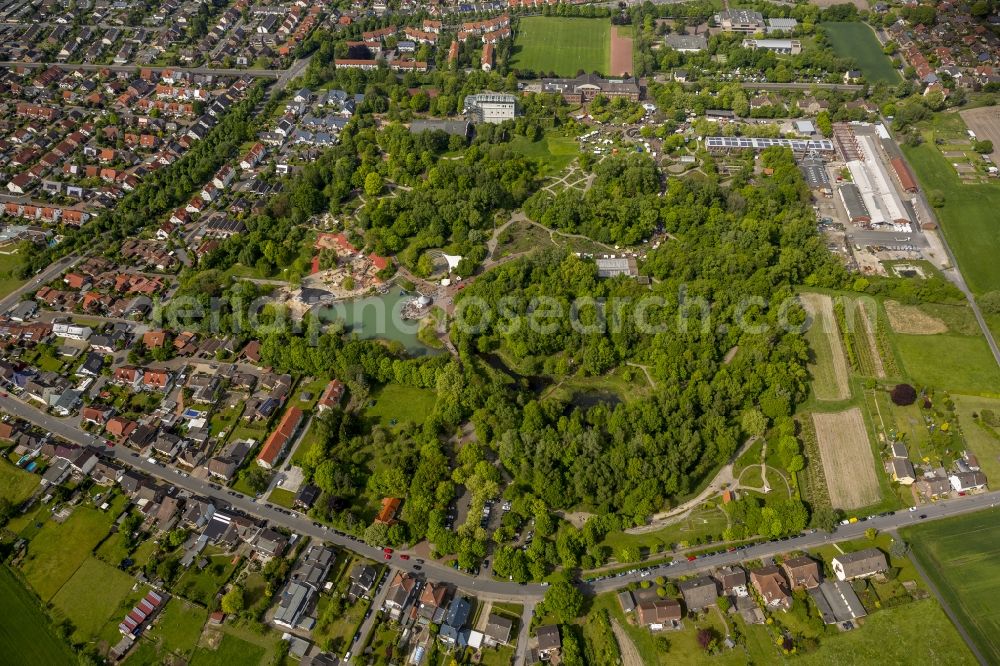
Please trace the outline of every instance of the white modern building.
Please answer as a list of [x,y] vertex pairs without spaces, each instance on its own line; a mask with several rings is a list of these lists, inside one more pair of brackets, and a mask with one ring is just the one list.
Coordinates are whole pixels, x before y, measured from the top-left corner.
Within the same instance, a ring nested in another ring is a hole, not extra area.
[[77,325],[70,323],[54,323],[52,329],[53,335],[71,340],[84,341],[88,339],[92,335],[93,331],[90,327]]
[[464,110],[466,114],[475,117],[476,121],[497,124],[501,123],[506,120],[513,119],[517,114],[517,97],[511,94],[490,92],[466,96],[464,103]]

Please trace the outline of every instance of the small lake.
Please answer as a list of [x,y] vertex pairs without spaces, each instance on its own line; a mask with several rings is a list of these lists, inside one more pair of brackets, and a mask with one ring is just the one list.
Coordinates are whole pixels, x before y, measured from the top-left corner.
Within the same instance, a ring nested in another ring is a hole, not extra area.
[[401,312],[404,305],[418,296],[412,292],[403,292],[397,287],[391,287],[386,294],[345,301],[340,301],[331,306],[319,308],[318,312],[322,321],[329,322],[340,321],[344,326],[346,333],[353,334],[362,339],[380,339],[401,343],[409,354],[416,356],[441,353],[441,351],[427,346],[418,339],[419,321],[402,319]]

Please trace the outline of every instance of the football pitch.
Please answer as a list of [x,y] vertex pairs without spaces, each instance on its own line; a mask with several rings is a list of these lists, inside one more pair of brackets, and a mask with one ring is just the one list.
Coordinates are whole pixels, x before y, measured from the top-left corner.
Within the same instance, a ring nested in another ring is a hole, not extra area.
[[574,77],[578,71],[608,73],[610,65],[610,49],[611,23],[606,19],[547,17],[536,16],[521,18],[516,31],[514,53],[510,62],[513,68],[541,73],[554,72],[557,76]]
[[1000,592],[1000,569],[995,565],[1000,554],[1000,535],[995,528],[1000,517],[1000,509],[992,509],[971,514],[901,530],[901,535],[912,547],[913,553],[989,663],[1000,663],[1000,614],[995,601]]

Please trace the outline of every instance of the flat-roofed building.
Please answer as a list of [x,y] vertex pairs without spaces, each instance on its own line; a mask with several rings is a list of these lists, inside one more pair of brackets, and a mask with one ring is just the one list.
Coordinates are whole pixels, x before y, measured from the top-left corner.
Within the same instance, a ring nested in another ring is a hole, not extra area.
[[513,119],[517,114],[518,105],[516,96],[511,94],[489,92],[465,96],[464,109],[466,114],[477,122],[498,124],[506,120]]

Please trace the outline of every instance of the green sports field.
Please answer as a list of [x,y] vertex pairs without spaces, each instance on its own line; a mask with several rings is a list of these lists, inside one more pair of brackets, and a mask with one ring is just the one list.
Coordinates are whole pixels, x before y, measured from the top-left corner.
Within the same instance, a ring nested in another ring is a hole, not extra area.
[[516,29],[515,44],[510,66],[519,69],[528,69],[537,72],[554,72],[559,76],[574,77],[580,69],[589,73],[595,71],[603,73],[609,71],[611,26],[607,19],[568,18],[536,16],[521,18]]
[[1000,611],[995,602],[1000,592],[1000,570],[996,565],[1000,550],[1000,535],[995,528],[1000,517],[1000,509],[991,509],[973,514],[925,524],[900,531],[903,538],[910,543],[915,556],[989,663],[1000,663]]
[[24,588],[6,566],[0,566],[0,615],[3,619],[0,624],[0,662],[16,664],[34,664],[52,666],[75,664],[76,660],[68,648],[50,631],[48,621],[28,590]]
[[885,81],[892,84],[900,82],[900,77],[897,71],[893,68],[890,60],[883,52],[874,32],[867,24],[858,22],[830,22],[821,25],[827,31],[835,53],[842,57],[853,58],[869,82]]

